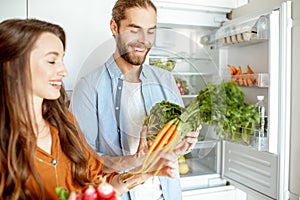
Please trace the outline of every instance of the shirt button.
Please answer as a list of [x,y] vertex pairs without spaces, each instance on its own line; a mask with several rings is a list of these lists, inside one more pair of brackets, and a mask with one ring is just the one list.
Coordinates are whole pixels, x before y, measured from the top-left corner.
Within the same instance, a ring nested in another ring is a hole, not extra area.
[[51,162],[52,165],[56,165],[57,164],[57,160],[55,159],[54,158]]
[[115,107],[116,110],[119,110],[119,107]]
[[117,88],[120,90],[123,88],[120,86]]

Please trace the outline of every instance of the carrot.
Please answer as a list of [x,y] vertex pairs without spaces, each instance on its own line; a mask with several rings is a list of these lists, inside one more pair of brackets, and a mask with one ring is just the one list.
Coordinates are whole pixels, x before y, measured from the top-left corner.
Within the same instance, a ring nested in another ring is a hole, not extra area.
[[[180,135],[181,129],[180,131],[182,122],[178,122],[178,123],[172,125],[165,135],[165,137],[163,137],[160,143],[155,150],[152,151],[155,152],[159,152],[161,151],[167,153],[171,153],[174,149],[178,142],[181,137],[181,133]],[[153,155],[149,155],[149,159],[144,161],[143,170],[145,172],[146,172],[152,168],[154,166],[155,166],[160,159],[160,157],[154,154]],[[160,164],[158,168],[155,170],[154,175],[155,176],[158,174],[163,165],[164,164]]]
[[[180,137],[181,127],[182,123],[180,121],[179,124],[178,124],[176,129],[174,131],[172,135],[169,139],[168,142],[169,148],[166,147],[167,153],[171,153],[174,149],[177,144],[178,140],[179,142]],[[163,166],[163,164],[160,164],[158,168],[156,170],[154,174],[155,177],[159,172]]]
[[249,65],[247,65],[248,73],[250,74],[254,74],[254,72]]
[[243,85],[246,86],[248,85],[248,83],[246,79],[247,79],[247,76],[245,75],[243,75]]
[[171,136],[172,136],[173,132],[175,132],[176,128],[176,125],[178,124],[172,124],[171,126],[162,138],[158,144],[158,145],[155,146],[153,150],[154,152],[155,150],[155,152],[160,150],[165,144],[167,144],[168,141]]
[[243,86],[243,82],[244,84],[242,77],[238,78],[237,82],[238,80],[238,85],[241,86]]
[[250,77],[246,77],[248,85],[249,86],[253,86],[253,83]]
[[242,74],[242,70],[241,66],[239,66],[236,74],[238,75]]
[[174,122],[175,124],[177,119],[172,119],[174,120],[171,120],[163,126],[163,127],[158,133],[150,147],[149,146],[148,154],[152,153],[152,152],[155,148],[158,144],[159,146],[159,144],[161,140],[164,136],[167,131],[169,130],[172,125],[174,125]]
[[231,69],[231,75],[235,75],[237,73],[237,69],[233,66],[228,64],[227,66]]
[[[174,137],[172,142],[168,144],[168,147],[166,147],[166,153],[170,154],[174,149],[180,138],[180,133],[179,135],[177,131],[175,135],[174,133]],[[155,176],[159,173],[163,166],[162,162],[155,171],[153,176]],[[149,169],[151,169],[150,167]]]
[[174,118],[176,119],[171,120],[165,124],[161,130],[159,132],[155,138],[153,142],[150,146],[146,155],[146,157],[144,161],[143,168],[143,169],[146,168],[147,164],[148,166],[151,158],[152,153],[157,151],[162,148],[165,142],[164,137],[165,139],[166,135],[170,135],[170,132],[175,130],[178,119]]
[[172,143],[172,142],[179,133],[181,128],[182,122],[178,122],[178,124],[175,130],[171,136],[168,140],[168,144],[171,143]]

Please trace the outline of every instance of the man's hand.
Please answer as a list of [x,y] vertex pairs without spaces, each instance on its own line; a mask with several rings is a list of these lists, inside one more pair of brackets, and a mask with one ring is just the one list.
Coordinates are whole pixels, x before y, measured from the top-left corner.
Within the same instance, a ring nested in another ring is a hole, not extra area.
[[148,174],[152,176],[156,175],[157,176],[166,176],[171,178],[175,178],[176,176],[173,171],[173,170],[178,168],[178,155],[175,153],[174,152],[170,153],[165,153],[161,151],[156,153],[155,157],[159,157],[160,158],[158,162],[153,166],[149,169],[147,171]]
[[187,134],[182,140],[180,140],[174,150],[174,151],[177,155],[181,154],[185,154],[189,152],[193,149],[195,145],[198,141],[198,137],[200,133],[202,126],[200,125],[197,129],[196,131],[192,131],[188,133]]
[[161,160],[160,159],[160,164],[164,165],[163,166],[160,170],[158,174],[156,175],[161,176],[167,176],[171,178],[175,178],[177,176],[174,173],[174,169],[178,169],[178,157],[176,153],[169,153],[171,154],[161,152],[159,156],[160,156]]
[[138,158],[144,158],[148,150],[148,143],[146,138],[147,136],[148,128],[147,126],[143,126],[142,130],[140,134],[140,140],[139,145],[137,151],[135,155]]

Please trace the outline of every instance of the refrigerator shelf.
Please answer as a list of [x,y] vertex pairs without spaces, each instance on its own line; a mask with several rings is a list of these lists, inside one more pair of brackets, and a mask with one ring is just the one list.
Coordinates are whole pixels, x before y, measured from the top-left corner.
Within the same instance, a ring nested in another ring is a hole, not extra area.
[[237,40],[233,40],[232,37],[234,36],[230,36],[228,40],[228,37],[224,38],[221,40],[219,40],[217,46],[220,48],[225,48],[236,47],[240,47],[252,45],[255,45],[259,43],[266,42],[269,40],[267,39],[261,39],[253,38],[253,36],[250,36],[250,39],[241,41]]
[[212,74],[207,73],[203,72],[205,73],[199,72],[182,72],[172,71],[172,74],[176,76],[207,76]]
[[183,95],[180,97],[185,98],[196,98],[198,96],[196,95]]

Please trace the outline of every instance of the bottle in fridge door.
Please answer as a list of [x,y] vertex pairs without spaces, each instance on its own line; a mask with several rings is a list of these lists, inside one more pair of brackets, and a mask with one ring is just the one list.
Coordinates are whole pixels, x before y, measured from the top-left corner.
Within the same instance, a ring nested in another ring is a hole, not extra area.
[[257,95],[257,102],[255,105],[255,107],[257,111],[259,114],[259,121],[255,126],[253,143],[252,146],[254,146],[257,150],[262,151],[268,151],[269,142],[268,139],[268,133],[266,127],[267,127],[266,106],[265,108],[264,96],[259,95],[258,97]]

